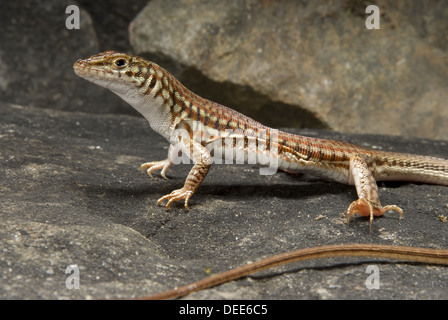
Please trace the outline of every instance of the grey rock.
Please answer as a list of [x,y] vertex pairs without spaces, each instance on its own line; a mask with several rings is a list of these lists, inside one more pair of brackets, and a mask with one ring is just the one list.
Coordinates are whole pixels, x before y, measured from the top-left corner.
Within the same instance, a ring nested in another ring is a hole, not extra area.
[[[0,40],[1,44],[0,51],[0,100],[22,105],[51,108],[59,110],[73,110],[94,113],[136,113],[115,95],[105,95],[103,91],[93,87],[88,82],[80,80],[73,72],[72,65],[77,59],[89,56],[106,49],[123,49],[129,47],[127,39],[127,20],[117,12],[101,10],[101,3],[96,3],[84,6],[97,16],[98,12],[114,20],[114,27],[109,27],[110,33],[106,34],[102,23],[107,22],[111,24],[110,20],[97,18],[95,24],[89,13],[75,1],[61,0],[30,1],[21,0],[4,2],[0,11]],[[75,4],[80,8],[80,30],[68,30],[65,23],[67,18],[66,7]],[[97,101],[96,105],[84,104],[89,98],[93,98]],[[117,43],[126,45],[113,45],[103,39],[113,39]],[[116,35],[115,28],[122,30],[121,34]],[[109,1],[110,8],[114,8],[113,1]],[[130,8],[134,6],[125,5]]]
[[147,0],[137,0],[127,1],[115,0],[101,1],[77,0],[81,8],[87,11],[90,15],[101,50],[112,50],[128,52],[130,51],[130,45],[128,35],[128,25],[149,1]]
[[378,1],[381,13],[380,30],[366,30],[365,1],[261,1],[239,0],[227,1],[191,0],[154,0],[139,14],[130,26],[130,39],[134,52],[152,59],[168,68],[189,88],[210,99],[229,106],[272,126],[327,128],[344,132],[388,134],[439,139],[448,139],[448,107],[448,74],[447,51],[448,7],[446,1]]
[[[408,183],[379,184],[382,204],[396,204],[404,209],[404,218],[400,221],[392,214],[376,219],[370,234],[367,219],[355,218],[348,226],[341,215],[356,197],[355,188],[322,180],[312,176],[281,173],[270,176],[259,176],[257,167],[246,165],[214,165],[197,194],[190,200],[190,211],[186,212],[180,203],[168,211],[156,205],[157,199],[182,185],[190,165],[175,166],[168,174],[171,179],[166,181],[156,175],[152,180],[139,170],[139,165],[145,161],[165,159],[168,143],[151,131],[145,119],[122,115],[100,115],[27,107],[0,102],[0,239],[2,246],[0,253],[0,299],[87,299],[140,297],[204,278],[208,267],[215,273],[267,256],[295,249],[320,245],[358,242],[448,248],[446,224],[438,218],[448,214],[448,187]],[[448,299],[446,284],[448,268],[405,263],[395,263],[365,258],[361,259],[334,259],[302,263],[265,271],[256,275],[193,294],[187,299]],[[370,147],[448,157],[447,142],[371,135],[348,135],[325,131],[293,131],[297,133],[349,141]],[[366,267],[373,264],[380,268],[381,290],[366,290]],[[66,269],[70,264],[79,266],[80,289],[66,289]]]

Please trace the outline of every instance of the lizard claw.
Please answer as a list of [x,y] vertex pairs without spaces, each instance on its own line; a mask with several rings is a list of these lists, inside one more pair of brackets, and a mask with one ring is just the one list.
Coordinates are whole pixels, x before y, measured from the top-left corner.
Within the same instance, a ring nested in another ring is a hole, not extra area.
[[172,164],[172,162],[168,159],[164,159],[166,160],[159,161],[155,161],[151,162],[143,163],[140,168],[145,171],[152,179],[152,173],[156,170],[161,170],[161,175],[164,179],[168,180],[168,176],[167,178],[166,173],[168,169]]
[[392,210],[399,213],[399,218],[401,219],[403,214],[403,210],[395,205],[389,205],[382,207],[377,208],[373,206],[370,202],[365,199],[359,199],[352,202],[347,210],[347,223],[349,223],[350,219],[354,214],[358,214],[362,216],[368,216],[370,220],[369,232],[371,231],[373,222],[375,216],[381,216],[388,211]]
[[189,210],[188,203],[188,202],[190,198],[193,194],[194,192],[184,187],[183,188],[172,191],[171,193],[160,198],[157,202],[157,204],[159,204],[165,200],[169,200],[168,201],[165,206],[168,210],[169,209],[172,203],[176,201],[182,200],[186,200],[184,205],[187,210]]

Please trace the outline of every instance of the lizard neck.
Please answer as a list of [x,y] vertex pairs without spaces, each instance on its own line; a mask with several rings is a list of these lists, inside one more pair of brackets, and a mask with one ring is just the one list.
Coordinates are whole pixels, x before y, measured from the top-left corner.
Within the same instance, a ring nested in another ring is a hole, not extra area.
[[188,89],[170,73],[161,67],[154,63],[150,63],[145,67],[149,70],[144,77],[135,78],[137,90],[132,92],[126,92],[125,94],[114,92],[132,106],[144,116],[148,121],[153,130],[154,130],[168,139],[175,129],[183,128],[189,130],[191,134],[195,124],[195,130],[208,131],[213,135],[217,135],[222,136],[225,131],[238,131],[255,136],[258,131],[269,131],[271,129],[248,117],[234,110],[214,102],[201,97]]

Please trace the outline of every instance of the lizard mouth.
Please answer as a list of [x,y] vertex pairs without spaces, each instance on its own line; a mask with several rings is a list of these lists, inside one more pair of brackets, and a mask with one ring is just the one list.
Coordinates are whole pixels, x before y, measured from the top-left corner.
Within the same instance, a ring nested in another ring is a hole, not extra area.
[[85,77],[88,73],[92,73],[90,72],[89,72],[91,68],[88,67],[86,61],[81,59],[79,59],[73,64],[73,68],[76,74],[81,77]]
[[73,64],[73,68],[75,73],[82,78],[90,80],[96,80],[94,79],[100,80],[104,79],[105,76],[109,77],[113,75],[112,71],[102,68],[93,66],[89,62],[84,59],[79,59]]

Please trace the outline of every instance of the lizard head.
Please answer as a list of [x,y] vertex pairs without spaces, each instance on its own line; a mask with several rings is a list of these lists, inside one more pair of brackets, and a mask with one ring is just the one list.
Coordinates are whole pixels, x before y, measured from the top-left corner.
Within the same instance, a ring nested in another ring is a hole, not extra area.
[[106,51],[86,58],[77,60],[73,66],[75,73],[79,76],[100,86],[108,89],[119,95],[136,95],[147,79],[153,71],[152,67],[152,63],[142,58],[124,53],[120,53],[115,51]]
[[112,51],[106,51],[87,58],[77,60],[73,66],[75,73],[79,76],[91,82],[108,89],[127,102],[145,117],[149,122],[152,128],[161,134],[165,135],[171,119],[169,103],[173,99],[170,95],[173,91],[168,79],[175,79],[169,73],[156,64],[139,57],[123,53]]

